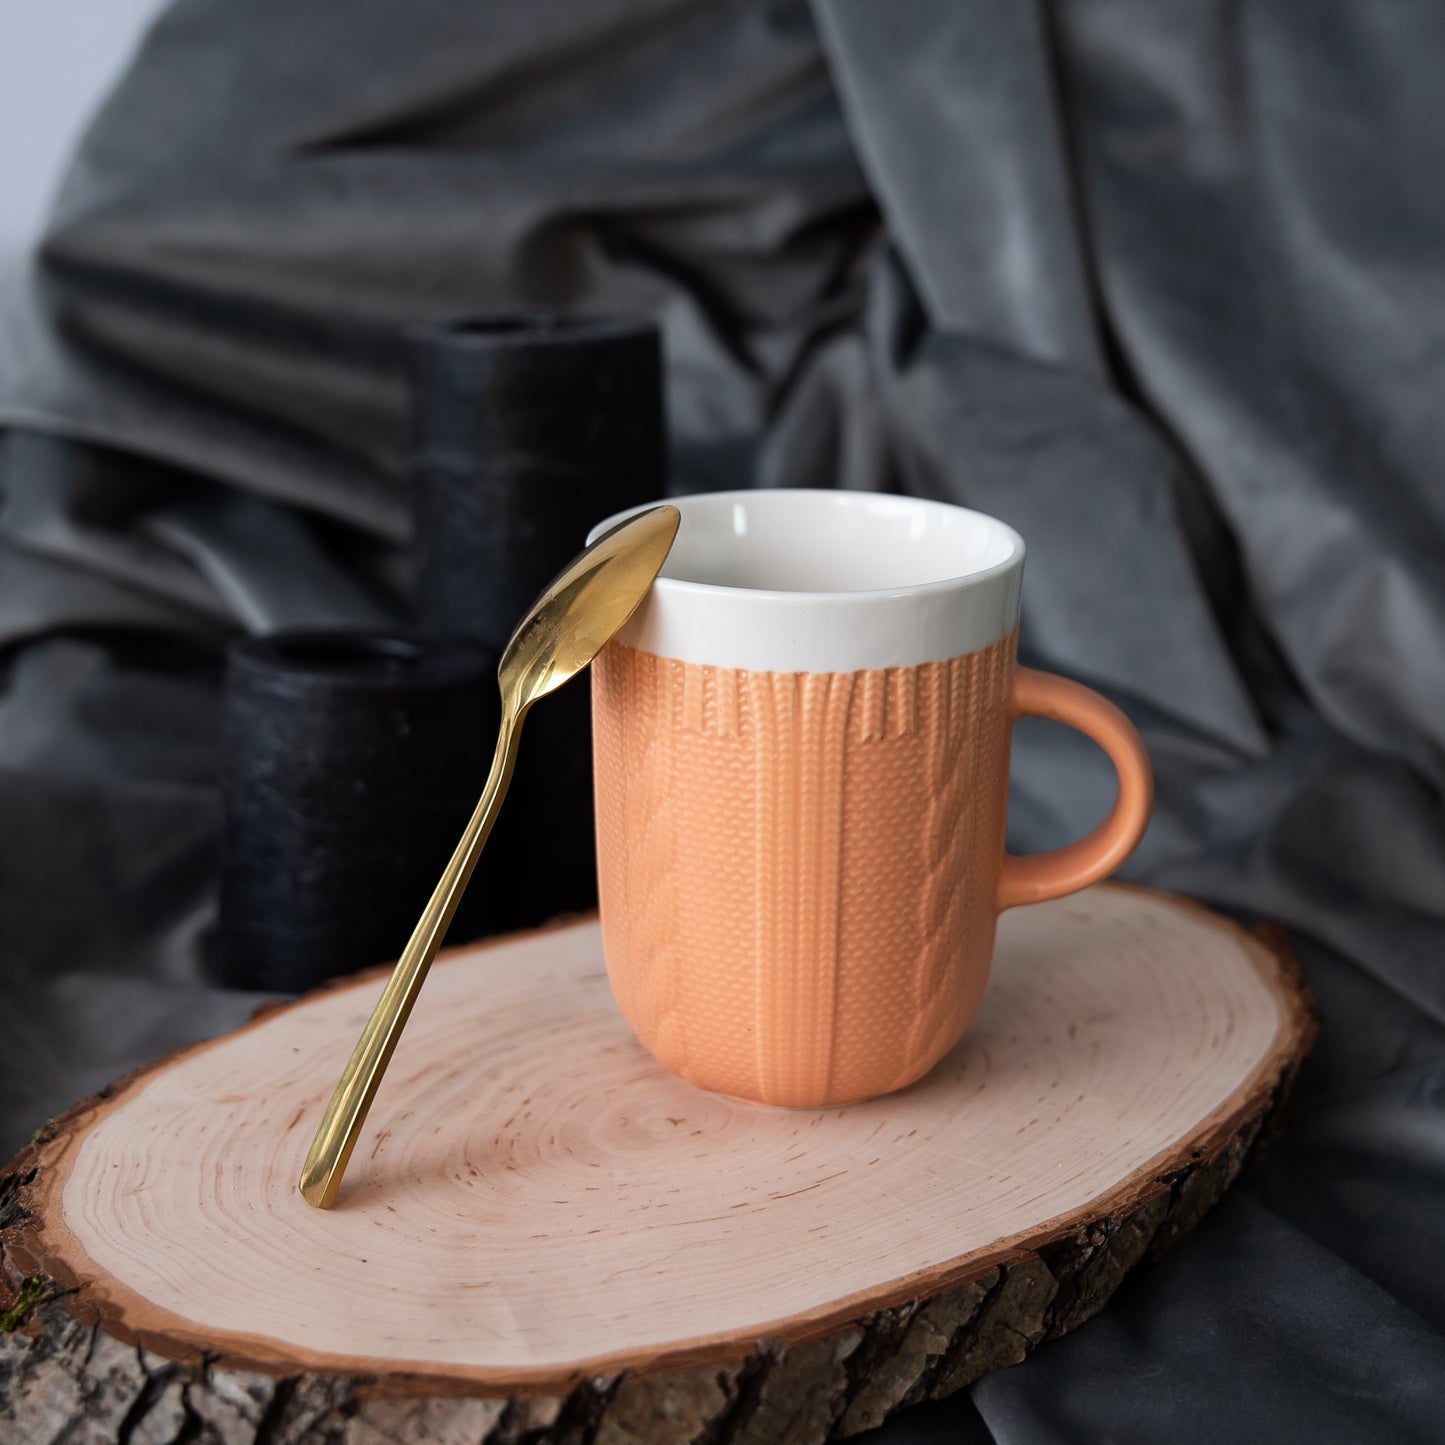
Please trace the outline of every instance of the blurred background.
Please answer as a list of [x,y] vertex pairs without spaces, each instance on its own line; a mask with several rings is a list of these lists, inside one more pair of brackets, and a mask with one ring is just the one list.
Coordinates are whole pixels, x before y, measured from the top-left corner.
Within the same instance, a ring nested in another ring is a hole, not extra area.
[[4,148],[4,188],[0,208],[0,265],[12,268],[38,239],[45,213],[71,149],[95,106],[128,60],[150,19],[159,11],[164,0],[57,0],[40,7],[9,6],[0,21],[0,78],[0,130],[7,138]]
[[[522,595],[616,502],[732,486],[840,486],[900,491],[972,505],[1017,526],[1030,546],[1021,656],[1105,691],[1143,730],[1159,775],[1158,815],[1127,875],[1290,930],[1325,1023],[1286,1138],[1191,1238],[1078,1332],[951,1402],[890,1420],[882,1440],[1425,1440],[1445,1433],[1445,799],[1445,129],[1439,99],[1445,8],[1415,0],[967,0],[534,0],[530,3],[57,0],[0,14],[0,708],[0,1142],[13,1149],[47,1116],[156,1053],[237,1024],[292,977],[244,961],[296,956],[297,938],[226,932],[301,857],[332,868],[389,869],[397,858],[345,850],[356,820],[317,813],[313,832],[281,834],[272,808],[238,818],[233,799],[330,792],[338,770],[376,764],[375,809],[418,788],[364,716],[392,716],[403,671],[352,651],[266,651],[285,632],[414,629],[471,653],[405,684],[417,706],[485,674]],[[1109,767],[1075,735],[1031,723],[1016,732],[1010,846],[1051,847],[1096,823],[1113,790]],[[520,892],[499,872],[481,891],[512,909],[471,919],[474,934],[586,905],[589,859],[578,854],[568,888]],[[585,715],[532,742],[586,833]],[[565,413],[616,429],[588,448],[564,421],[517,429],[561,375],[579,388]],[[621,315],[643,323],[642,348],[599,361],[583,319]],[[245,638],[260,649],[249,689],[225,686],[227,650]],[[359,671],[382,712],[338,707]],[[394,828],[439,833],[443,798]],[[501,852],[523,865],[544,843],[516,834]],[[493,465],[512,446],[531,459],[515,476]]]

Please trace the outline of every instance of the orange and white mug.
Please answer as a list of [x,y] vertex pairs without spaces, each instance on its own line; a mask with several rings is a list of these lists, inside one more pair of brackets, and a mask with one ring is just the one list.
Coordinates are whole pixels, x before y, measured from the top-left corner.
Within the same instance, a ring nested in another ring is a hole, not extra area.
[[[1149,820],[1153,782],[1141,738],[1120,711],[1096,693],[1063,678],[1015,666],[1024,543],[1010,527],[979,513],[931,501],[855,492],[767,490],[676,497],[683,522],[670,557],[643,606],[594,664],[592,685],[601,921],[610,982],[624,1017],[661,1064],[699,1087],[773,1106],[828,1107],[887,1093],[919,1079],[955,1044],[976,1013],[985,989],[1000,911],[1074,892],[1114,870],[1136,846]],[[1115,764],[1120,790],[1109,818],[1089,837],[1052,853],[1015,858],[1004,851],[1011,723],[1026,713],[1068,723],[1100,743]]]

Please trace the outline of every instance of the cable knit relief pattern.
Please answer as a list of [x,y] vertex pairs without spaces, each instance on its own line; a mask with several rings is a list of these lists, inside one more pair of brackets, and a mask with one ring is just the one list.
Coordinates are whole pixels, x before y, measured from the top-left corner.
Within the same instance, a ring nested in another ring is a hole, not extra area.
[[993,944],[997,880],[1003,850],[1015,636],[947,662],[852,673],[766,673],[698,666],[610,644],[592,670],[602,924],[609,973],[622,1013],[663,1065],[698,1086],[769,1104],[812,1107],[849,1102],[900,1088],[924,1074],[955,1042],[980,1004]]

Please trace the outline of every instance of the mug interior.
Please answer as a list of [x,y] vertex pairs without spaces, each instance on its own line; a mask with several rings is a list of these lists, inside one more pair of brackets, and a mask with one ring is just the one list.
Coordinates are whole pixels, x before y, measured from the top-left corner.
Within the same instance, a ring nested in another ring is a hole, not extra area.
[[782,489],[708,494],[672,499],[682,512],[682,525],[661,577],[704,586],[777,592],[838,593],[896,590],[963,579],[1007,567],[1019,557],[1023,547],[1014,531],[991,517],[946,504],[880,494]]

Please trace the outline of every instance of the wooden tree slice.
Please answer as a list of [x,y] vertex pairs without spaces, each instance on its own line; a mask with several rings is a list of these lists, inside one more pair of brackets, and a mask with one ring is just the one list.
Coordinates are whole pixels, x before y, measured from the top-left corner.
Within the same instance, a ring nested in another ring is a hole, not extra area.
[[380,986],[375,976],[271,1012],[234,1034],[162,1061],[71,1112],[9,1166],[0,1199],[13,1335],[0,1343],[0,1438],[45,1441],[81,1417],[75,1440],[186,1441],[816,1441],[876,1425],[893,1409],[961,1387],[1096,1313],[1126,1272],[1188,1230],[1228,1185],[1283,1097],[1314,1032],[1307,1000],[1282,953],[1193,904],[1112,884],[1004,916],[987,1003],[964,1042],[919,1086],[860,1106],[817,1112],[766,1110],[702,1093],[663,1072],[631,1037],[609,998],[596,923],[584,922],[451,953],[437,964],[379,1096],[335,1210],[310,1210],[294,1187],[316,1121]]

